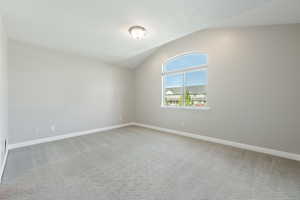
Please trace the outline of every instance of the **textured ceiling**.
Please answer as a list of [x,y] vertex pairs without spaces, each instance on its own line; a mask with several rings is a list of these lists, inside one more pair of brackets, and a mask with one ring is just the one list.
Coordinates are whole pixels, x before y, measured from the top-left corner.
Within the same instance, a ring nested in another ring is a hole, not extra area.
[[[16,0],[0,0],[0,11],[4,18],[8,30],[8,34],[11,39],[17,40],[51,48],[99,58],[104,62],[120,66],[135,68],[159,46],[173,40],[199,30],[214,27],[258,25],[296,23],[300,22],[300,0],[187,0],[132,0],[128,1],[120,0],[112,0],[108,1],[100,0],[28,0],[24,1]],[[142,25],[148,29],[148,37],[140,42],[130,38],[127,30],[131,25]]]

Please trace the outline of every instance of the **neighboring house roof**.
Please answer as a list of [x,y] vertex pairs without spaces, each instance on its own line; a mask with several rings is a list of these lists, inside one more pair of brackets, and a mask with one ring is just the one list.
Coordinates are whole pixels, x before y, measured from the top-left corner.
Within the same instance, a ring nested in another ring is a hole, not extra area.
[[[191,94],[200,94],[207,93],[207,91],[206,86],[187,86],[189,87],[185,87],[189,92]],[[182,92],[182,87],[176,87],[174,88],[166,88],[166,93],[164,94],[170,95],[177,94],[181,94]]]

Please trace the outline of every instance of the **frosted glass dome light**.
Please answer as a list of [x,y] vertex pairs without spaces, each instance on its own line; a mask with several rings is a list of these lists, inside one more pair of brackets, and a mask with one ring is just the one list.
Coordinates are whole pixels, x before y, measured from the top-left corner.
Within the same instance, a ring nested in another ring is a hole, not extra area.
[[145,28],[141,26],[133,26],[131,27],[130,27],[128,31],[129,31],[130,35],[135,39],[137,40],[141,40],[141,39],[145,38],[146,34],[146,32],[147,32]]

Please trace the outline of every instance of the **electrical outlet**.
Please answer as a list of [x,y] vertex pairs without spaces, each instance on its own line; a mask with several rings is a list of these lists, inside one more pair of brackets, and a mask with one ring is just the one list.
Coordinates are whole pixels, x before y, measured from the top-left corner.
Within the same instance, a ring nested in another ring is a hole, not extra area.
[[183,122],[181,122],[181,126],[184,127],[185,125],[185,123]]

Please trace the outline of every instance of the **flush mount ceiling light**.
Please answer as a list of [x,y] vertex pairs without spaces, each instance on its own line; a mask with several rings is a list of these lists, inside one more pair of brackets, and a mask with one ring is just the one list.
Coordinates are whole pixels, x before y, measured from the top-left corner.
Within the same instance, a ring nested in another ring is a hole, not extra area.
[[144,27],[140,26],[134,26],[130,27],[128,31],[129,31],[130,35],[135,39],[137,40],[141,40],[141,39],[145,38],[146,34],[146,29]]

